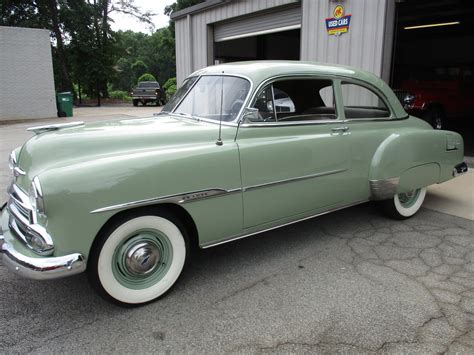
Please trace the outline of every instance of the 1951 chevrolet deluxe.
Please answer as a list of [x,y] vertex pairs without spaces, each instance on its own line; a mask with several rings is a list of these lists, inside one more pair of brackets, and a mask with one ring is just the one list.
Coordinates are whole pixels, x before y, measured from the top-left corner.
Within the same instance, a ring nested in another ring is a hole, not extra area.
[[206,248],[276,228],[370,200],[381,200],[387,213],[394,218],[406,218],[415,214],[423,202],[428,185],[444,182],[468,170],[463,158],[463,141],[458,133],[432,129],[429,124],[406,113],[395,95],[383,81],[370,73],[348,67],[305,62],[268,62],[235,63],[215,66],[200,70],[188,77],[160,114],[150,118],[87,124],[81,122],[31,128],[37,134],[11,154],[10,163],[14,178],[9,190],[9,200],[1,215],[2,235],[0,241],[4,264],[19,274],[34,279],[52,279],[86,271],[93,287],[105,298],[122,305],[138,305],[154,300],[167,292],[177,280],[194,247]]

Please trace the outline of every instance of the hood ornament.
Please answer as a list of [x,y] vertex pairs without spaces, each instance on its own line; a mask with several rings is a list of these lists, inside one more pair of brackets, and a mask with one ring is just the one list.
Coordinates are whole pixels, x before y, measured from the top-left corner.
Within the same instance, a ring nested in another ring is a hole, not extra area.
[[76,122],[63,123],[59,124],[55,124],[39,126],[27,128],[28,131],[31,131],[38,135],[45,132],[57,130],[64,128],[68,128],[73,127],[85,125],[86,124],[82,121],[74,121]]

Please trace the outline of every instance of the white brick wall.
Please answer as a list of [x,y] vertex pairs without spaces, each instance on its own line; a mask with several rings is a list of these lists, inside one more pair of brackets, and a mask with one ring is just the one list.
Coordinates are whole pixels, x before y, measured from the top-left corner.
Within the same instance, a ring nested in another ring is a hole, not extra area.
[[57,113],[55,98],[54,78],[53,73],[51,48],[48,30],[0,26],[0,121],[19,119],[30,119],[56,117]]

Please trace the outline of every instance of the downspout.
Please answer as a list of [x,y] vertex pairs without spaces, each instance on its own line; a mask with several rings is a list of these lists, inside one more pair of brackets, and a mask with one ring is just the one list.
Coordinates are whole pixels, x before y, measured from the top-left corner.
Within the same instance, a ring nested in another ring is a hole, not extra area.
[[192,73],[193,73],[194,69],[193,56],[193,40],[192,21],[191,14],[187,14],[188,38],[188,55],[189,61],[188,66],[189,64],[188,71],[188,75]]

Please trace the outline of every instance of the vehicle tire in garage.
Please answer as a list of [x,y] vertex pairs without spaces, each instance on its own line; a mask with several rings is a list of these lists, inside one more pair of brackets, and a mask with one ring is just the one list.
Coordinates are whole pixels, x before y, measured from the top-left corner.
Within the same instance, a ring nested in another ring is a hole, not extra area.
[[87,269],[88,277],[92,285],[103,298],[123,306],[138,306],[155,300],[168,292],[178,279],[184,267],[188,257],[189,245],[188,238],[185,230],[177,219],[166,213],[154,214],[153,210],[140,213],[133,213],[117,220],[100,233],[91,250]]
[[136,99],[132,100],[133,104],[133,106],[138,106],[138,100],[134,100]]
[[419,188],[408,192],[396,194],[393,198],[388,200],[382,201],[383,205],[384,211],[389,217],[400,220],[409,218],[416,214],[420,208],[425,198],[426,192],[426,188]]
[[435,129],[445,129],[446,127],[446,118],[444,112],[442,108],[437,106],[432,106],[434,107],[429,107],[423,114],[423,119],[429,123]]

